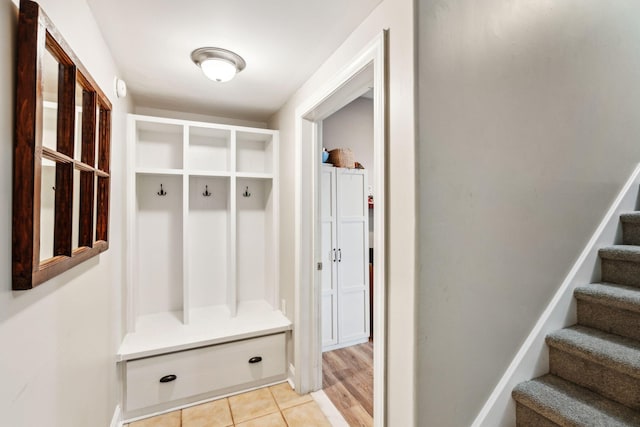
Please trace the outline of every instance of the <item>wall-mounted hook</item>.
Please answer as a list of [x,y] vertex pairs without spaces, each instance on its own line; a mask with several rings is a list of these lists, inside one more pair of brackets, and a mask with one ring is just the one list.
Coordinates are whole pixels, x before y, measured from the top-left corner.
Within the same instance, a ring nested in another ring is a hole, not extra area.
[[251,194],[248,190],[248,185],[243,193],[242,192],[243,197],[250,197],[251,195]]
[[167,194],[167,193],[163,188],[163,184],[161,184],[160,187],[161,187],[159,192],[156,193],[160,196],[166,196]]
[[213,194],[208,191],[208,185],[205,185],[205,192],[202,193],[204,197],[209,197]]

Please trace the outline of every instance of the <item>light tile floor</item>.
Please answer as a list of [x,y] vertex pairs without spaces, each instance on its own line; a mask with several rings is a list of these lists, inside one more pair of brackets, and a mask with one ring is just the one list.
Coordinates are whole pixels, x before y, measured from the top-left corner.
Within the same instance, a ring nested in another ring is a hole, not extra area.
[[298,395],[287,382],[187,408],[130,423],[124,427],[273,427],[330,427],[331,425],[311,395]]

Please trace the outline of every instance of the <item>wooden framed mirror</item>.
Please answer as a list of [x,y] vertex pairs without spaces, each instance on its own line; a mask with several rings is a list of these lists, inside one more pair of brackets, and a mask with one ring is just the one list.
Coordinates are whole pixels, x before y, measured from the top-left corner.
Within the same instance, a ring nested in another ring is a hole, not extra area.
[[108,234],[110,187],[111,103],[96,83],[38,4],[29,0],[21,0],[17,41],[16,103],[14,146],[12,287],[15,291],[29,289],[108,249]]

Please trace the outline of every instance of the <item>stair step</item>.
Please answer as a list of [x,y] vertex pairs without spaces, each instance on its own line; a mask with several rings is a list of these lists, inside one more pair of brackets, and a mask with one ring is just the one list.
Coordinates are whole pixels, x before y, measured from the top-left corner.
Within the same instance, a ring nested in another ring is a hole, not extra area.
[[640,289],[637,287],[607,283],[593,283],[586,285],[578,286],[574,292],[574,297],[580,301],[587,301],[633,312],[640,313]]
[[600,394],[605,397],[640,411],[640,342],[635,340],[611,334],[584,326],[575,326],[560,330],[548,335],[546,341],[549,346],[549,359],[550,373]]
[[556,331],[547,336],[546,341],[548,345],[617,370],[633,377],[640,379],[640,342],[586,327],[578,325]]
[[640,286],[640,246],[630,245],[615,245],[600,249],[599,254],[601,261],[601,278],[602,282],[621,284],[625,285]]
[[580,286],[575,289],[574,295],[577,300],[577,310],[578,324],[640,341],[640,287],[601,283]]
[[604,247],[599,250],[599,254],[600,258],[610,260],[614,260],[636,262],[640,262],[640,246],[632,245],[613,245],[611,246]]
[[632,223],[639,224],[640,226],[640,211],[632,211],[630,212],[625,212],[620,214],[620,219],[622,223]]
[[622,229],[623,243],[626,245],[640,245],[640,212],[628,212],[620,215],[620,220],[622,225]]
[[517,403],[538,414],[549,422],[543,423],[536,420],[522,419],[517,420],[517,426],[557,425],[564,426],[623,427],[640,426],[640,413],[562,379],[550,374],[522,383],[516,386],[512,394]]

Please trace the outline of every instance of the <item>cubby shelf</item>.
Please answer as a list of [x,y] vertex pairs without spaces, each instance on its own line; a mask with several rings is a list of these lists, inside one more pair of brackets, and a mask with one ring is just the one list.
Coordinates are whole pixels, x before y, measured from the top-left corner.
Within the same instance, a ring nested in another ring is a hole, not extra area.
[[291,330],[291,323],[278,309],[279,296],[278,245],[278,131],[135,115],[129,115],[128,250],[131,255],[127,265],[127,333],[119,352],[119,360],[127,360]]
[[137,168],[135,172],[136,174],[145,175],[143,174],[150,175],[182,175],[183,171],[180,169],[158,168]]
[[228,177],[232,176],[231,172],[217,171],[192,170],[188,173],[191,176],[201,176],[206,177],[204,176],[217,177]]
[[246,178],[267,179],[271,179],[273,178],[273,174],[269,173],[257,173],[241,172],[237,172],[235,177],[242,178]]

